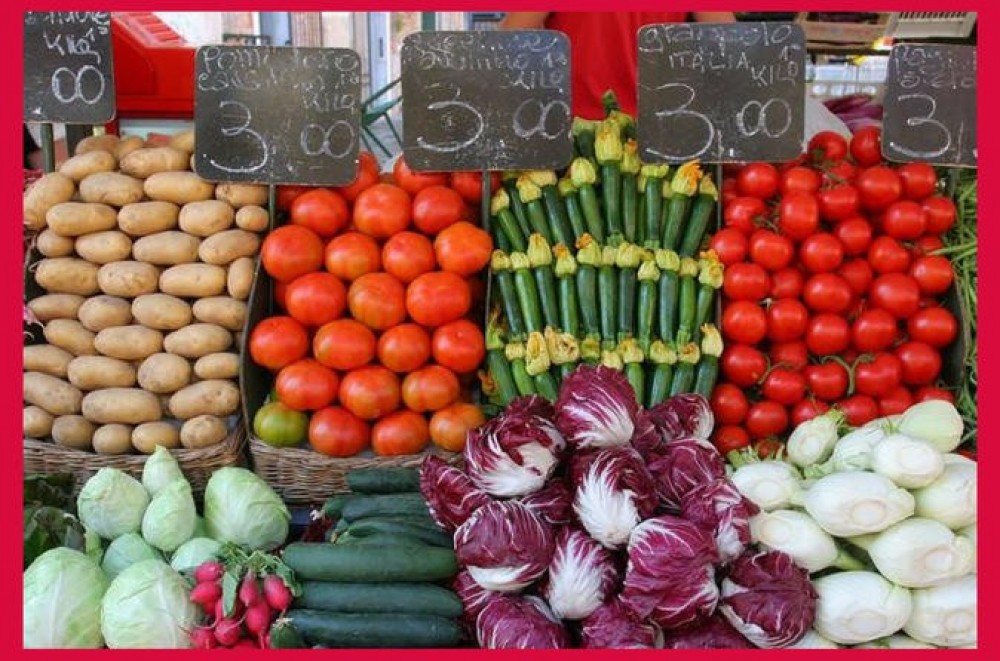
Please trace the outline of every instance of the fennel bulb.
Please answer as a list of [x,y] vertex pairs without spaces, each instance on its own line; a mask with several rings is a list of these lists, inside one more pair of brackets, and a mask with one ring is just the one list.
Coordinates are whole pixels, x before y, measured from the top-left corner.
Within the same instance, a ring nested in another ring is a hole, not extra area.
[[802,502],[807,512],[826,532],[838,537],[846,537],[881,531],[914,514],[914,497],[907,491],[898,487],[882,475],[858,471],[847,471],[832,474],[819,479],[803,493]]
[[954,405],[942,400],[930,400],[913,405],[906,410],[898,424],[898,431],[908,436],[927,441],[936,447],[940,452],[945,453],[953,451],[960,444],[963,433],[963,420]]
[[916,515],[938,521],[952,529],[960,529],[975,523],[977,519],[977,463],[972,461],[950,459],[946,454],[944,470],[941,475],[933,482],[924,487],[913,492]]
[[975,645],[977,638],[977,599],[976,576],[971,574],[945,584],[912,592],[912,611],[903,629],[908,635],[917,640],[942,647],[954,647]]
[[828,459],[838,441],[838,424],[843,418],[843,414],[834,409],[800,424],[793,430],[786,444],[786,450],[790,461],[798,466],[803,467],[822,462]]
[[865,571],[848,571],[828,575],[815,580],[813,585],[819,595],[814,626],[819,634],[836,643],[852,645],[871,641],[888,636],[900,630],[910,617],[912,608],[910,591],[905,588],[894,585],[877,573]]
[[975,547],[967,538],[956,535],[944,525],[931,519],[913,517],[896,524],[877,535],[866,548],[878,571],[885,577],[898,585],[910,588],[924,588],[942,584],[970,573],[973,567]]
[[871,463],[872,470],[889,478],[898,486],[909,489],[921,488],[930,484],[944,472],[944,461],[941,453],[929,443],[900,434],[893,434],[882,439],[872,448]]
[[795,467],[783,461],[768,460],[745,464],[734,471],[730,479],[742,494],[764,511],[769,511],[789,507],[801,489],[801,483],[799,474]]
[[751,539],[766,549],[781,551],[791,556],[795,563],[813,573],[832,566],[837,559],[839,552],[833,538],[816,523],[808,514],[795,510],[778,510],[771,512],[762,512],[750,519]]

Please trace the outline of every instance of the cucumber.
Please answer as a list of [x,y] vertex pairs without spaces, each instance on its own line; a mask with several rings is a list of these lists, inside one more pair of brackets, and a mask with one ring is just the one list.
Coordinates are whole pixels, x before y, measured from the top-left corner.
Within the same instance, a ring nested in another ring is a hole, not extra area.
[[455,554],[452,550],[428,546],[415,553],[397,548],[295,542],[286,547],[283,553],[283,560],[300,579],[336,582],[404,582],[408,583],[435,582],[449,579],[455,576],[458,570]]
[[301,636],[289,620],[282,618],[276,621],[271,627],[269,633],[270,649],[304,649],[308,647],[305,643]]
[[343,507],[351,497],[349,494],[338,494],[329,498],[324,504],[322,512],[324,516],[335,520],[340,518]]
[[348,486],[352,492],[363,494],[387,494],[413,492],[419,492],[419,470],[415,468],[373,468],[369,469],[356,469],[347,472],[346,479]]
[[382,548],[389,547],[422,547],[427,546],[423,541],[414,536],[397,534],[392,535],[386,534],[375,534],[363,536],[354,535],[349,529],[348,531],[338,536],[334,543],[338,545],[363,546],[369,547],[373,546]]
[[342,517],[352,522],[358,519],[376,516],[410,516],[429,515],[427,506],[421,494],[417,493],[399,493],[395,494],[385,494],[356,496],[349,499],[342,509]]
[[453,591],[439,586],[427,584],[305,582],[302,587],[302,595],[294,601],[293,607],[328,611],[358,613],[411,613],[453,618],[461,616],[463,609],[462,603]]
[[337,613],[308,609],[296,609],[288,613],[287,617],[307,642],[330,648],[442,648],[457,647],[460,639],[460,629],[454,621],[434,615],[421,615],[409,613],[364,614],[352,613]]
[[383,519],[361,519],[348,528],[348,533],[357,538],[363,538],[376,535],[400,535],[417,539],[427,544],[444,548],[453,548],[453,540],[450,534],[436,530],[430,530],[423,526]]

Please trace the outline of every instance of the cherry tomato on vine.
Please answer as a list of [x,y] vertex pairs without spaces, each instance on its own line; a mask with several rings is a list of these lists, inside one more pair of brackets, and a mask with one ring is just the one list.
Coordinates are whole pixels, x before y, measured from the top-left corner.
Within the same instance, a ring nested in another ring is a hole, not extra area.
[[825,220],[836,222],[854,216],[860,208],[860,193],[852,184],[840,184],[822,189],[816,194],[820,217]]
[[876,400],[868,396],[857,394],[839,401],[836,406],[844,415],[848,425],[856,427],[861,426],[878,417],[879,413],[879,409]]
[[809,317],[809,310],[797,299],[787,298],[775,301],[769,306],[766,313],[768,330],[767,337],[773,342],[787,342],[798,340],[804,335]]
[[932,307],[920,310],[907,320],[907,332],[911,340],[925,343],[936,348],[942,348],[952,343],[957,335],[958,331],[958,323],[953,314],[944,307]]
[[844,366],[834,361],[829,361],[824,363],[809,366],[804,369],[804,374],[808,389],[816,397],[827,402],[839,400],[846,394],[849,384],[849,375]]
[[905,412],[913,403],[913,397],[911,391],[904,386],[898,386],[878,400],[879,409],[879,413],[882,417],[901,414]]
[[881,129],[876,126],[866,126],[855,131],[850,142],[850,153],[855,162],[864,167],[876,165],[882,161],[881,148]]
[[760,439],[782,434],[788,428],[788,414],[785,407],[775,401],[763,400],[751,405],[747,413],[744,426],[752,439]]
[[864,258],[855,258],[844,262],[837,270],[836,274],[846,281],[852,292],[855,296],[861,296],[865,294],[874,278],[874,273],[869,263]]
[[834,131],[821,131],[812,136],[808,143],[807,150],[808,154],[817,162],[832,162],[844,160],[848,153],[848,144],[846,139],[840,134]]
[[772,437],[755,440],[753,444],[754,451],[761,460],[776,459],[784,453],[785,445],[779,440]]
[[927,224],[926,213],[918,203],[911,200],[900,200],[892,204],[885,210],[882,222],[882,229],[888,235],[900,240],[913,240],[918,238],[926,232]]
[[940,236],[931,234],[925,234],[914,242],[912,249],[914,256],[918,256],[930,254],[944,247],[944,244]]
[[845,254],[854,256],[864,254],[872,242],[873,232],[871,225],[862,216],[852,216],[838,223],[832,232],[841,243]]
[[850,285],[841,276],[831,273],[820,273],[807,278],[803,291],[803,298],[806,305],[813,311],[823,313],[841,313],[847,310],[851,303],[852,293]]
[[770,297],[775,299],[794,298],[800,298],[805,281],[805,277],[800,269],[789,267],[771,273],[771,279],[772,285],[770,293]]
[[863,170],[857,177],[856,185],[859,191],[861,200],[861,206],[870,211],[882,211],[902,196],[902,183],[896,171],[885,165],[876,165]]
[[911,261],[910,252],[897,240],[890,236],[884,235],[876,238],[872,243],[867,254],[867,258],[874,271],[879,274],[892,273],[904,273],[909,269]]
[[939,400],[948,402],[954,404],[955,400],[954,394],[950,391],[940,388],[926,386],[918,388],[914,394],[914,403],[932,400]]
[[742,422],[749,408],[749,404],[742,389],[731,383],[720,383],[713,391],[710,402],[712,410],[718,424],[723,425],[735,425]]
[[845,350],[850,343],[850,327],[847,321],[841,316],[835,314],[821,313],[811,318],[807,326],[805,341],[808,348],[813,355],[822,356],[837,354]]
[[748,236],[756,229],[757,225],[756,221],[767,216],[767,208],[762,200],[756,197],[744,196],[735,199],[724,208],[723,217],[725,227],[735,229]]
[[880,309],[870,309],[863,312],[856,318],[851,328],[851,336],[852,344],[857,351],[864,353],[881,352],[891,346],[898,336],[898,328],[896,319],[887,311]]
[[761,230],[754,231],[750,238],[749,249],[752,261],[762,266],[769,271],[776,271],[786,268],[794,258],[795,250],[793,245],[789,239],[769,230]]
[[913,386],[923,386],[932,384],[937,378],[942,368],[942,361],[940,353],[934,348],[926,343],[914,341],[908,341],[898,346],[895,350],[895,354],[902,365],[902,383]]
[[819,225],[819,205],[816,197],[805,193],[791,193],[781,198],[778,209],[778,228],[783,235],[796,242],[802,241],[816,232]]
[[937,176],[933,166],[923,162],[905,163],[896,170],[902,182],[904,197],[910,200],[920,201],[930,196],[935,192],[937,184]]
[[802,372],[780,367],[771,370],[765,378],[761,385],[761,392],[763,396],[770,400],[786,406],[791,406],[802,400],[806,391],[806,380]]
[[781,173],[780,190],[782,196],[792,192],[796,192],[812,194],[819,190],[822,180],[821,175],[811,168],[799,165],[794,165]]
[[882,398],[899,385],[902,379],[903,369],[900,359],[890,353],[878,353],[868,361],[863,360],[854,366],[855,392],[875,398]]
[[795,427],[814,418],[824,414],[830,409],[829,405],[822,401],[808,398],[802,400],[793,407],[790,415],[791,421],[791,425]]
[[803,341],[778,342],[772,342],[768,354],[772,365],[777,366],[782,366],[794,370],[802,370],[808,365],[809,361],[808,349]]
[[766,356],[756,348],[741,344],[730,344],[725,347],[720,362],[721,373],[731,382],[741,387],[748,387],[756,384],[767,371],[768,363]]
[[932,296],[944,294],[951,287],[954,277],[954,272],[950,260],[944,256],[936,255],[927,255],[916,258],[910,269],[910,274],[918,284],[922,294]]
[[808,272],[819,273],[834,271],[839,267],[844,257],[844,248],[841,242],[831,233],[821,232],[812,235],[803,240],[799,248],[799,260]]
[[732,451],[742,450],[750,445],[750,438],[748,433],[743,427],[732,425],[723,425],[715,430],[713,437],[713,443],[720,453],[725,455]]
[[728,340],[743,344],[756,344],[763,340],[767,333],[767,320],[765,312],[759,305],[750,301],[741,300],[732,302],[724,308],[722,322],[722,334]]
[[723,291],[728,298],[735,301],[757,301],[766,297],[770,291],[771,285],[770,278],[766,270],[758,264],[741,262],[732,265],[724,270]]
[[715,251],[723,265],[730,266],[744,261],[749,250],[749,242],[746,234],[733,227],[726,227],[713,235],[709,243],[709,248]]
[[869,300],[872,305],[887,311],[898,319],[906,319],[916,313],[920,305],[920,288],[916,281],[910,276],[900,273],[888,273],[877,277],[871,285],[869,293]]
[[956,221],[957,217],[957,210],[953,202],[950,198],[939,195],[926,198],[922,203],[922,207],[926,215],[927,232],[931,234],[943,234],[950,230]]
[[741,195],[751,196],[764,200],[771,198],[777,193],[779,185],[779,174],[776,168],[769,163],[755,162],[742,167],[737,176],[737,187]]

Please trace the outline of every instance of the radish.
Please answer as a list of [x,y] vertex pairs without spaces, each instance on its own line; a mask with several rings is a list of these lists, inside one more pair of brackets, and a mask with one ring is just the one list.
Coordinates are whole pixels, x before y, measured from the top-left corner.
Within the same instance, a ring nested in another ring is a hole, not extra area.
[[240,640],[241,634],[241,626],[238,620],[223,618],[215,625],[214,631],[214,635],[219,644],[229,648],[234,645]]
[[244,620],[247,631],[252,635],[258,635],[267,631],[271,621],[272,612],[266,601],[258,601],[257,603],[247,608]]
[[211,628],[205,627],[199,627],[189,635],[193,646],[197,649],[211,649],[217,647],[217,641]]
[[256,578],[252,572],[248,572],[243,580],[238,593],[239,599],[242,604],[248,608],[254,605],[260,601],[260,593],[258,589]]
[[263,581],[263,587],[265,598],[269,606],[276,611],[283,612],[287,610],[291,605],[293,598],[291,592],[280,577],[276,575],[267,575]]
[[[226,618],[226,614],[224,611],[224,600],[220,598],[216,603],[214,611],[216,621],[220,621]],[[240,619],[244,612],[244,607],[237,599],[234,603],[232,612],[228,614],[232,619]]]
[[224,567],[221,563],[214,561],[207,561],[198,566],[194,573],[195,580],[199,583],[206,583],[215,582],[222,578],[225,571]]
[[238,641],[232,648],[258,648],[257,643],[253,639],[245,638]]
[[260,649],[270,649],[270,636],[269,631],[267,631],[258,636],[258,641]]
[[222,591],[221,587],[217,583],[211,582],[202,582],[195,586],[192,590],[189,597],[190,601],[200,605],[209,613],[208,606],[210,605],[214,606],[215,602],[221,597]]

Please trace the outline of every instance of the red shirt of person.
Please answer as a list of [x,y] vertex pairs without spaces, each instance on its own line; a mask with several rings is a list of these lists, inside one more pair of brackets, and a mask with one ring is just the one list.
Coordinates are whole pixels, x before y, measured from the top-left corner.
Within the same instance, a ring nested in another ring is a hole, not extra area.
[[613,89],[623,112],[636,115],[637,59],[637,32],[641,27],[651,24],[686,22],[690,15],[695,21],[716,23],[735,22],[733,12],[699,12],[691,14],[679,12],[514,12],[506,14],[500,25],[502,29],[550,29],[567,33],[571,49],[572,97],[574,114],[586,119],[597,120],[605,117],[601,98],[605,91]]

